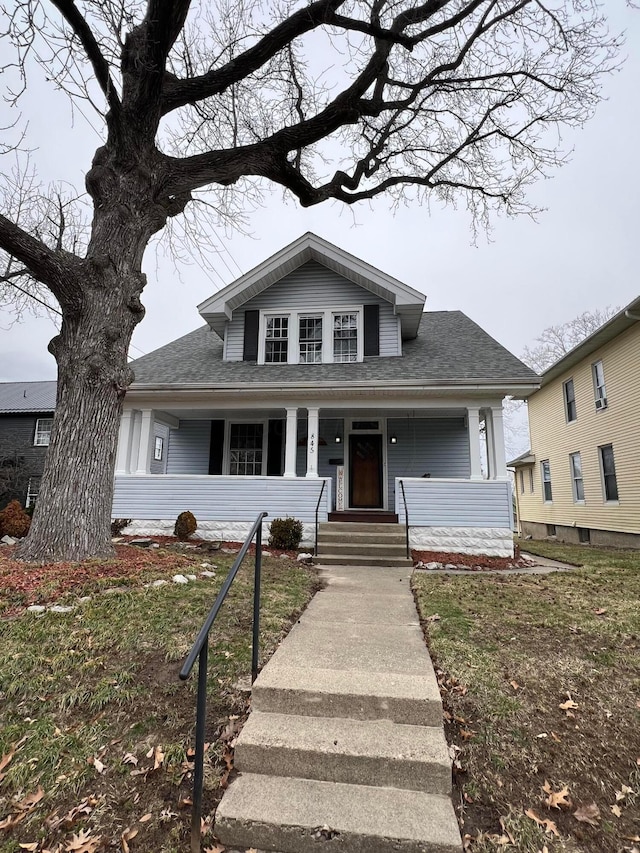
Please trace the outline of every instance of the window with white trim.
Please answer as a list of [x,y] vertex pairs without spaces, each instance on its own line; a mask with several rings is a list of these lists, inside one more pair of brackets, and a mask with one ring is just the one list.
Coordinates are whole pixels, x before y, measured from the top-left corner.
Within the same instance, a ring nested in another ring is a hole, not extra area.
[[31,507],[35,502],[39,494],[41,478],[39,477],[29,478],[26,497],[25,506],[27,508]]
[[543,498],[545,502],[552,502],[552,492],[550,468],[549,460],[541,461],[541,474],[543,494]]
[[229,462],[229,474],[240,476],[253,476],[262,475],[264,451],[264,423],[232,423],[230,427]]
[[598,447],[600,460],[603,485],[604,497],[607,502],[617,502],[619,498],[618,491],[613,449],[612,444]]
[[607,399],[605,382],[604,377],[603,362],[600,360],[592,364],[592,372],[594,388],[595,402],[596,409],[599,410],[603,409],[607,407]]
[[265,319],[265,363],[288,363],[289,335],[289,317],[285,315],[283,316],[267,316]]
[[323,316],[321,315],[306,315],[299,316],[299,363],[322,363],[323,337]]
[[583,476],[581,458],[580,452],[570,453],[570,463],[572,483],[573,500],[577,503],[583,502],[585,501]]
[[53,418],[41,418],[36,420],[35,434],[34,439],[34,446],[49,446],[53,422]]
[[333,360],[340,363],[353,362],[358,361],[358,313],[333,314]]
[[577,414],[574,383],[573,378],[566,380],[563,384],[563,391],[566,419],[568,423],[577,420]]

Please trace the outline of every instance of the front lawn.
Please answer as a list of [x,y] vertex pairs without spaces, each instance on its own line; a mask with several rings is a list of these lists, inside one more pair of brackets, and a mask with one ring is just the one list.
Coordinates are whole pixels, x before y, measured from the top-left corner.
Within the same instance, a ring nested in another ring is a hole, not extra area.
[[456,755],[454,797],[467,849],[481,853],[497,850],[530,852],[566,850],[587,853],[619,853],[637,850],[640,844],[640,553],[526,541],[521,548],[584,567],[547,575],[488,575],[448,576],[414,573],[414,589],[441,685],[448,738]]
[[[52,571],[48,579],[39,569],[19,567],[2,551],[0,561],[0,661],[0,852],[5,853],[122,850],[174,853],[188,848],[195,693],[194,677],[186,685],[178,680],[178,671],[235,556],[197,552],[143,551],[120,545],[121,560],[88,563]],[[234,738],[246,705],[246,695],[236,685],[250,674],[253,559],[247,557],[211,635],[209,662],[208,752],[204,814],[212,812],[225,784]],[[273,557],[263,558],[261,663],[269,656],[318,585],[314,571],[287,558]],[[72,612],[37,615],[23,609],[32,602],[74,605]],[[175,573],[198,575],[198,580],[181,585],[170,582]],[[161,586],[148,585],[155,580],[169,581]],[[215,577],[203,577],[202,571],[215,572]],[[78,604],[78,595],[91,597]]]

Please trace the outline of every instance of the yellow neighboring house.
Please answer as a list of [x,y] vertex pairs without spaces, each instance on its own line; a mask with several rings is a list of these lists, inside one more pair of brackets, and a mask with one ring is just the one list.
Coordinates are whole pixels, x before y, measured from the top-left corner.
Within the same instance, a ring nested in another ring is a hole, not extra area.
[[554,537],[559,541],[621,547],[640,548],[640,296],[542,374],[541,387],[527,399],[532,449],[508,464],[515,469],[515,494],[521,535],[538,539]]

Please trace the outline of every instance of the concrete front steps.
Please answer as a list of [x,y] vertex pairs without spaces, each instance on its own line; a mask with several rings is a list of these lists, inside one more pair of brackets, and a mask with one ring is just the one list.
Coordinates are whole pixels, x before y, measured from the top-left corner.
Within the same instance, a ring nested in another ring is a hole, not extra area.
[[442,725],[442,707],[435,675],[425,646],[409,586],[409,571],[405,568],[364,569],[339,567],[324,570],[328,585],[315,598],[256,680],[252,694],[252,712],[236,744],[235,765],[240,774],[228,788],[216,812],[215,834],[226,847],[285,853],[461,853],[461,839],[451,800],[451,766]]
[[316,563],[329,566],[334,565],[402,567],[413,565],[406,553],[406,528],[400,524],[353,522],[340,522],[330,521],[319,524]]

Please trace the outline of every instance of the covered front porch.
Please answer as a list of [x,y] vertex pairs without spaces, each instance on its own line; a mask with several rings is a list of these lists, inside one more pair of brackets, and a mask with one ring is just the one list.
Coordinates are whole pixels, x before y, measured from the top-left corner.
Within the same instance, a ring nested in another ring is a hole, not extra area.
[[[138,533],[167,532],[180,512],[189,508],[197,517],[200,534],[212,538],[239,539],[260,510],[266,510],[271,518],[289,515],[301,519],[305,528],[303,544],[312,545],[315,523],[327,520],[331,512],[396,513],[403,519],[408,515],[412,541],[420,545],[419,527],[486,529],[483,489],[473,488],[474,499],[469,504],[469,486],[484,484],[501,507],[499,522],[510,542],[510,501],[505,460],[501,405],[446,405],[417,408],[361,408],[342,406],[299,406],[173,410],[132,408],[123,413],[117,461],[113,516],[135,519]],[[431,525],[423,508],[441,497],[437,483],[446,483],[446,512],[437,516],[437,525]],[[403,498],[400,481],[406,481]]]

